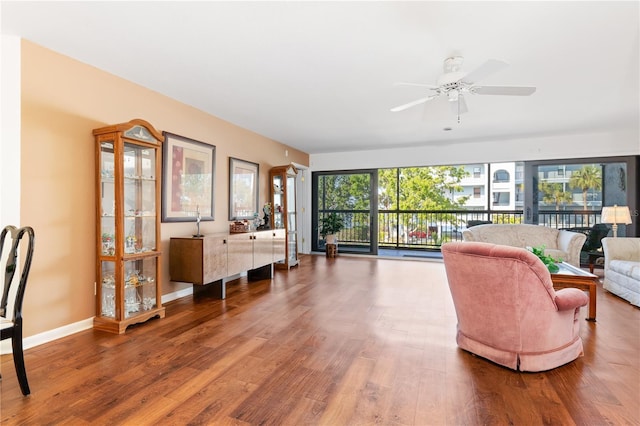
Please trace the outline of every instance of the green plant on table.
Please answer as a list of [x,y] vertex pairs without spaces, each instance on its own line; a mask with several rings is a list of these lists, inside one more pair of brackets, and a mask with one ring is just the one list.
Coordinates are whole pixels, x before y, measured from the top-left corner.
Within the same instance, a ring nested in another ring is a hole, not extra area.
[[556,259],[549,255],[545,255],[545,246],[543,245],[539,247],[530,247],[530,251],[538,257],[545,265],[549,271],[549,272],[554,273],[559,271],[558,263],[562,262],[562,259]]

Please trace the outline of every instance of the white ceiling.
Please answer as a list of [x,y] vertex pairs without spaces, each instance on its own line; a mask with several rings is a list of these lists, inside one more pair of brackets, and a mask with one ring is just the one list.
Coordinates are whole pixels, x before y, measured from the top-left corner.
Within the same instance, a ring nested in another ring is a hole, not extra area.
[[[639,120],[639,2],[577,2],[433,2],[23,2],[1,1],[2,32],[21,37],[154,90],[233,123],[309,153],[348,151],[441,143],[459,139],[499,139],[597,131],[630,126],[637,129]],[[434,83],[442,71],[442,60],[451,55],[463,55],[467,72],[491,58],[506,60],[512,66],[483,80],[482,84],[537,86],[537,92],[529,97],[491,96],[468,96],[468,110],[459,124],[443,98],[406,111],[391,113],[390,108],[424,96],[425,88],[393,86],[398,81]]]

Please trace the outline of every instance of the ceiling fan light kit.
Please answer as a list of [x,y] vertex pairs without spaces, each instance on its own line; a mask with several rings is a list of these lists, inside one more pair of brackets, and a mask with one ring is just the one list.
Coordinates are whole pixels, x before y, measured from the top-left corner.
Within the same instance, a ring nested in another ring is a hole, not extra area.
[[432,92],[424,97],[402,105],[397,106],[391,109],[392,112],[399,112],[424,103],[444,95],[451,104],[452,111],[457,114],[460,124],[460,114],[468,111],[464,95],[468,93],[475,95],[527,96],[531,95],[536,91],[536,87],[526,86],[484,86],[476,84],[482,79],[509,66],[506,62],[494,59],[490,59],[469,73],[465,73],[462,69],[464,58],[460,56],[455,56],[445,59],[443,66],[444,73],[437,80],[436,85],[417,83],[400,82],[394,84],[401,86],[413,86],[425,88]]

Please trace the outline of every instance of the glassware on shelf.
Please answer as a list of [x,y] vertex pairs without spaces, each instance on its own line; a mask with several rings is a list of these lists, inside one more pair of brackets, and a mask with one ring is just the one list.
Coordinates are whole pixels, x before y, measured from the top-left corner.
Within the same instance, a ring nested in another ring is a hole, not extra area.
[[96,188],[97,203],[96,216],[98,225],[97,236],[98,287],[96,316],[94,320],[94,327],[108,332],[123,333],[127,326],[144,321],[155,316],[164,317],[165,310],[161,303],[160,276],[160,263],[161,253],[157,251],[160,240],[160,184],[163,135],[144,120],[136,119],[129,122],[112,125],[93,130],[97,149]]
[[102,292],[102,315],[106,317],[115,317],[115,295],[114,293],[115,287],[103,287]]
[[105,274],[103,276],[101,294],[102,292],[102,315],[108,317],[115,317],[115,280],[113,274]]
[[149,310],[156,306],[155,298],[151,297],[144,297],[142,303],[143,310]]
[[103,233],[102,236],[102,252],[104,255],[108,255],[110,256],[114,255],[115,251],[115,238],[114,234],[110,233]]
[[274,265],[278,268],[282,267],[287,268],[297,265],[297,226],[295,218],[296,214],[296,177],[298,172],[293,164],[271,168],[269,173],[271,186],[271,203],[273,206],[273,213],[272,220],[274,229],[284,229],[287,237],[285,243],[285,261],[279,261]]
[[140,307],[141,303],[137,289],[135,286],[125,286],[125,316],[129,317],[136,313],[140,311]]

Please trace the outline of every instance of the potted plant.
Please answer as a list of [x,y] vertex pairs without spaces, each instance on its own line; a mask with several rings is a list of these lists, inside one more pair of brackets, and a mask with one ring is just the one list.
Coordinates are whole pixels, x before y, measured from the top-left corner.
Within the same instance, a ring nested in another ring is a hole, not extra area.
[[545,254],[544,249],[545,251],[545,246],[543,245],[539,247],[531,247],[530,250],[534,254],[545,264],[550,273],[555,273],[559,271],[558,263],[562,262],[562,259],[556,259],[551,256]]
[[333,212],[328,215],[324,216],[320,222],[320,226],[319,231],[321,236],[325,238],[326,244],[336,244],[337,240],[335,235],[344,228],[344,223],[343,218],[334,212]]

